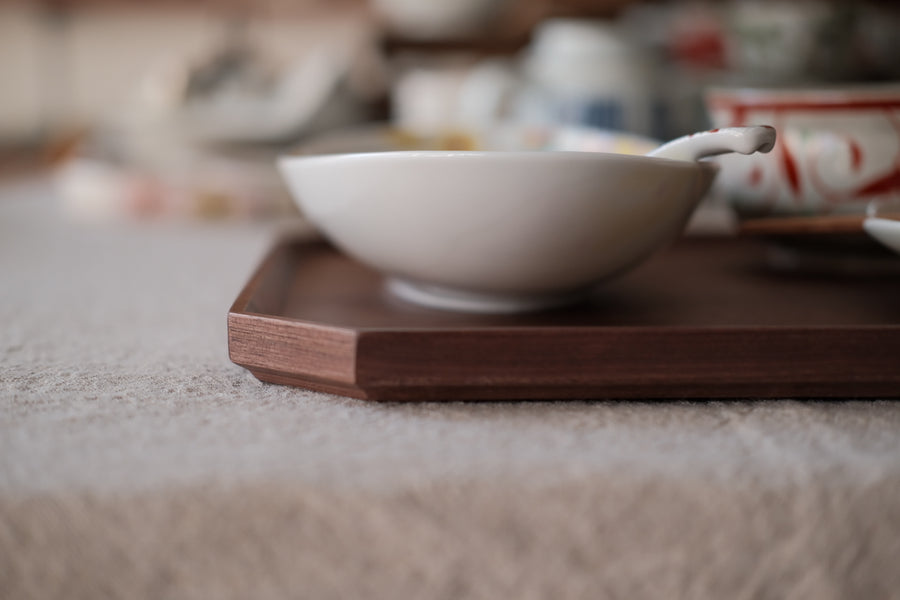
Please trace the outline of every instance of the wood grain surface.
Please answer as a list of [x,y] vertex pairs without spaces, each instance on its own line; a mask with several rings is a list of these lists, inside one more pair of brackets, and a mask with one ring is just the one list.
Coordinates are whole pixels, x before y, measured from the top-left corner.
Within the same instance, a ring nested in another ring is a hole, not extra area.
[[900,397],[900,276],[773,272],[765,266],[763,244],[747,239],[690,239],[681,241],[626,276],[599,287],[591,299],[580,306],[534,314],[505,316],[460,314],[412,306],[387,294],[380,275],[322,244],[285,241],[276,246],[236,300],[228,316],[229,357],[263,380],[368,399],[414,400],[570,398]]

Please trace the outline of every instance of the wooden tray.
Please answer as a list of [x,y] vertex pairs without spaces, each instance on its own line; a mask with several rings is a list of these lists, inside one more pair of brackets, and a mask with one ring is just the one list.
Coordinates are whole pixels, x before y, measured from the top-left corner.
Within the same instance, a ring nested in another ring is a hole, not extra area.
[[761,245],[750,239],[687,239],[660,254],[630,274],[599,289],[590,303],[573,308],[523,316],[489,316],[448,313],[409,305],[388,295],[378,274],[341,255],[325,244],[284,241],[276,246],[236,300],[228,315],[229,358],[265,381],[378,400],[422,400],[633,397],[653,398],[804,397],[900,397],[900,277],[830,277],[775,273],[765,270]]

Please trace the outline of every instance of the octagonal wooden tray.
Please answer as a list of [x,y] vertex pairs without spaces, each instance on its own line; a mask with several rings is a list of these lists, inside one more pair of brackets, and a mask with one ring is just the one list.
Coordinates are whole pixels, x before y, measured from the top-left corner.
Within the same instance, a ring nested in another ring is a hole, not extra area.
[[347,258],[325,244],[285,240],[273,249],[233,304],[228,316],[229,357],[264,381],[377,400],[446,400],[471,399],[815,397],[900,397],[900,277],[855,275],[833,276],[775,273],[765,269],[761,246],[756,240],[687,238],[627,275],[598,289],[593,299],[581,306],[531,315],[497,316],[457,314],[412,306],[387,294],[377,273]]

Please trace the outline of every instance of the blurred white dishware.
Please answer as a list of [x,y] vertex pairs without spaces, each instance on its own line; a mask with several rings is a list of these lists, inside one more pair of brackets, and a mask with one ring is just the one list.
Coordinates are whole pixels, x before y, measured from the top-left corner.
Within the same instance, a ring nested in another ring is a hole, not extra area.
[[476,75],[470,65],[448,63],[450,64],[416,64],[399,69],[391,88],[391,111],[393,123],[400,127],[422,132],[429,131],[437,133],[452,127],[473,124],[464,113],[463,100],[465,95],[464,90],[472,87],[471,80]]
[[487,61],[475,69],[461,92],[462,113],[469,122],[486,122],[502,120],[573,126],[586,126],[650,135],[656,132],[655,113],[657,95],[654,88],[655,64],[650,55],[612,22],[584,19],[551,19],[540,25],[534,35],[534,39],[517,65],[495,59]]
[[867,218],[863,222],[863,228],[870,236],[895,252],[900,253],[900,201],[880,202],[871,204],[868,210]]
[[[264,30],[250,30],[250,25],[242,21],[232,25],[217,44],[196,57],[173,56],[163,61],[145,77],[140,88],[138,111],[130,119],[140,116],[148,127],[169,129],[188,144],[221,145],[246,145],[277,144],[338,127],[345,127],[365,120],[367,99],[374,94],[382,74],[376,60],[372,58],[374,41],[365,26],[341,25],[331,37],[314,31],[314,24],[305,25],[296,40],[288,42],[266,36]],[[359,75],[365,69],[371,81]]]
[[[763,127],[699,134],[663,147],[657,157],[584,151],[583,139],[568,130],[512,127],[483,132],[456,133],[458,148],[413,150],[373,151],[378,134],[370,137],[368,147],[348,147],[326,141],[306,148],[307,155],[283,156],[278,164],[290,190],[307,219],[344,252],[386,275],[393,294],[415,303],[443,309],[480,312],[518,312],[564,305],[586,297],[595,284],[629,269],[678,236],[718,170],[714,164],[696,160],[708,154],[731,150],[751,152],[772,147],[774,130]],[[642,139],[605,133],[609,145],[640,147]],[[415,136],[394,133],[399,141]]]

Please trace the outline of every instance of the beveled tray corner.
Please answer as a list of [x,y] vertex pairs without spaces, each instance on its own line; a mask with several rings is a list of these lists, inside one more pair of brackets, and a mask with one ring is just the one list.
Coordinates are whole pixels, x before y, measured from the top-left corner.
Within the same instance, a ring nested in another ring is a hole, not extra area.
[[797,276],[772,273],[762,267],[761,248],[753,239],[684,239],[628,275],[600,288],[591,302],[567,309],[527,315],[499,316],[456,314],[404,304],[385,292],[381,276],[323,244],[286,239],[276,245],[236,299],[228,315],[229,357],[261,380],[372,400],[564,399],[573,398],[900,397],[900,279]]

